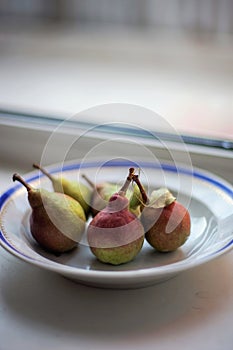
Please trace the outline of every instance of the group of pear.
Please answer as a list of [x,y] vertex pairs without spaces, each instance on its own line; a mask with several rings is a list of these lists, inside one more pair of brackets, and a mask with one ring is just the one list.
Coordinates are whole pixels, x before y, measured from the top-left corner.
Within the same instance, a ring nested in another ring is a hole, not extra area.
[[56,254],[68,252],[78,246],[84,235],[91,251],[97,259],[103,263],[118,265],[132,261],[141,251],[145,239],[157,252],[170,252],[176,250],[185,243],[190,234],[191,228],[191,221],[189,211],[180,203],[176,199],[167,188],[160,188],[153,191],[149,197],[134,168],[130,168],[122,187],[118,189],[116,183],[104,182],[96,185],[83,173],[82,178],[86,183],[70,180],[60,175],[53,175],[36,163],[32,166],[39,170],[52,181],[54,192],[41,188],[35,188],[16,173],[13,176],[13,181],[18,181],[27,189],[28,199],[31,208],[30,219],[30,232],[35,240],[43,249]]

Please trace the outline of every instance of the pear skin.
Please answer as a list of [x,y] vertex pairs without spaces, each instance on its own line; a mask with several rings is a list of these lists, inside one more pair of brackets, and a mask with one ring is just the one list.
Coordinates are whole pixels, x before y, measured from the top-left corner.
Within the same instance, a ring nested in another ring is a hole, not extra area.
[[39,165],[37,164],[33,164],[33,167],[40,170],[44,175],[48,177],[51,181],[55,192],[59,192],[68,195],[73,198],[80,203],[84,210],[86,216],[87,218],[90,210],[90,203],[92,194],[92,190],[84,184],[80,182],[69,180],[63,177],[62,175],[54,176],[49,173],[43,168]]
[[151,196],[149,199],[137,175],[134,175],[133,178],[141,192],[144,204],[144,207],[140,218],[145,231],[145,237],[149,244],[158,251],[163,252],[169,252],[174,251],[183,245],[189,237],[191,230],[191,219],[188,210],[180,203],[176,199],[167,188],[161,188],[152,192]]
[[[183,245],[189,237],[191,228],[191,222],[190,215],[188,211],[183,205],[176,201],[175,201],[170,204],[162,208],[144,208],[142,215],[142,222],[145,230],[149,223],[149,228],[146,231],[145,237],[149,244],[158,251],[163,252],[169,252],[174,251]],[[150,223],[152,216],[154,221],[153,226]]]
[[[91,209],[90,209],[92,217],[94,217],[102,210],[107,206],[109,200],[113,194],[117,192],[117,183],[105,182],[95,185],[84,173],[82,176],[92,188],[93,190],[91,201]],[[129,209],[134,215],[139,216],[141,212],[140,208],[142,203],[141,195],[139,190],[137,186],[134,186],[134,188],[132,192],[129,188],[127,191],[126,196],[129,200]]]
[[50,252],[57,253],[63,253],[71,250],[77,246],[85,230],[86,217],[83,209],[79,202],[67,195],[61,193],[53,192],[52,193],[44,189],[36,189],[24,181],[24,179],[17,174],[13,174],[13,181],[19,181],[27,189],[28,195],[28,200],[31,208],[30,223],[30,230],[32,235],[39,245]]
[[122,187],[120,191],[112,195],[106,207],[95,216],[90,223],[87,230],[87,238],[91,250],[98,260],[104,263],[115,265],[126,263],[134,259],[138,254],[143,246],[144,238],[144,229],[139,219],[129,211],[129,201],[126,196],[126,192],[131,181],[134,168],[130,168],[129,175],[125,183]]

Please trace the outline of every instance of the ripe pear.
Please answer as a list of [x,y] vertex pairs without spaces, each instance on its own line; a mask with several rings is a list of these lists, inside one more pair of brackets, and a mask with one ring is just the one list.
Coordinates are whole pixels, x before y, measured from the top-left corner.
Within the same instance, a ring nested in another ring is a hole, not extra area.
[[100,211],[106,207],[107,203],[114,192],[115,193],[117,190],[117,185],[113,183],[107,181],[96,185],[84,174],[82,176],[87,182],[91,187],[93,191],[91,201],[90,210],[92,217],[93,217],[99,213]]
[[100,262],[116,265],[126,263],[134,259],[140,251],[143,245],[144,239],[144,229],[139,219],[134,214],[129,211],[129,201],[126,197],[126,192],[131,181],[134,169],[130,167],[129,175],[125,183],[120,190],[120,191],[112,195],[106,207],[95,216],[90,223],[87,230],[87,239],[92,252]]
[[[109,200],[113,194],[117,192],[117,185],[116,183],[106,182],[108,181],[95,185],[84,173],[82,176],[87,182],[91,187],[93,190],[91,201],[90,211],[93,218],[96,215],[107,206]],[[140,209],[142,201],[141,195],[140,191],[137,186],[134,186],[134,188],[132,192],[129,188],[127,191],[126,196],[129,200],[129,210],[137,216],[139,216],[141,211]]]
[[142,210],[144,206],[143,205],[143,200],[140,189],[139,190],[138,186],[134,186],[133,188],[133,192],[130,194],[129,201],[129,208],[132,213],[133,213],[138,217],[140,217],[141,213]]
[[47,176],[51,181],[55,192],[59,192],[64,193],[68,195],[76,200],[80,203],[84,210],[86,217],[88,216],[90,209],[90,204],[92,193],[92,191],[85,185],[83,183],[69,180],[61,176],[54,176],[49,173],[43,168],[39,165],[37,164],[33,164],[33,167],[40,170],[43,174]]
[[[142,194],[144,199],[144,208],[141,215],[141,221],[145,230],[145,238],[152,247],[161,252],[169,252],[174,251],[183,245],[189,237],[191,229],[191,219],[188,210],[180,203],[176,199],[167,188],[161,188],[152,192],[150,199],[147,196],[145,192]],[[140,182],[137,176],[134,176],[134,180],[142,191]]]
[[62,193],[54,192],[50,192],[44,189],[38,189],[34,188],[29,184],[18,174],[13,174],[13,181],[18,181],[28,190],[28,200],[32,210],[30,217],[30,231],[35,240],[45,249],[54,253],[61,253],[69,251],[76,247],[84,232],[85,228],[86,219],[84,211],[80,203],[71,197]]

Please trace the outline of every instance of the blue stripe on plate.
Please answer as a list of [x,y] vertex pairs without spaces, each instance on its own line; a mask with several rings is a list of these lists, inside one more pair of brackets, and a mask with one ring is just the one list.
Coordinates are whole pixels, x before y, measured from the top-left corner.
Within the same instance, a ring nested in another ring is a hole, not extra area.
[[[66,171],[90,168],[93,167],[97,167],[101,165],[103,167],[117,167],[126,166],[130,167],[131,166],[144,168],[158,169],[162,169],[168,172],[179,173],[198,178],[204,181],[208,182],[216,187],[217,187],[226,193],[233,199],[233,189],[216,179],[212,178],[209,176],[196,170],[179,167],[176,167],[175,165],[164,163],[159,164],[143,161],[137,161],[139,162],[124,160],[120,160],[116,159],[114,160],[110,160],[104,163],[101,161],[88,162],[84,163],[69,164],[62,166],[64,167],[55,168],[50,171],[52,173],[56,173],[60,171]],[[4,203],[8,198],[11,195],[22,186],[18,184],[4,193],[1,197],[0,202],[0,210]],[[45,175],[34,175],[26,180],[30,182],[38,179],[39,177]]]
[[59,170],[65,171],[83,168],[88,168],[100,165],[104,167],[115,167],[126,166],[145,167],[155,169],[162,169],[166,171],[183,174],[195,177],[210,183],[215,186],[219,188],[225,192],[233,198],[233,190],[221,182],[195,170],[183,168],[181,167],[177,168],[176,166],[169,164],[163,163],[159,164],[141,161],[137,163],[132,161],[124,160],[111,160],[103,164],[102,162],[95,162],[66,165],[59,169],[55,169],[51,172],[55,173]]
[[37,260],[23,253],[16,248],[11,244],[7,240],[3,234],[1,230],[0,231],[0,241],[1,241],[10,248],[16,252],[20,255],[26,257],[28,259],[36,261]]

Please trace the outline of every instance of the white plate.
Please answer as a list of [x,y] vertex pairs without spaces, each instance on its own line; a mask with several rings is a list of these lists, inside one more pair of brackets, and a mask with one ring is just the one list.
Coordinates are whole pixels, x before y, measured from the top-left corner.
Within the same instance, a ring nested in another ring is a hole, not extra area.
[[[151,162],[143,161],[138,161],[136,166],[140,166],[142,170],[141,176],[144,181],[148,181],[151,189],[165,185],[171,189],[177,196],[178,200],[188,207],[191,215],[192,228],[190,237],[185,244],[173,253],[158,253],[145,242],[141,251],[133,262],[117,266],[108,265],[97,261],[90,251],[89,247],[82,245],[70,253],[57,256],[48,253],[39,247],[31,237],[28,222],[30,210],[25,189],[19,184],[13,186],[1,196],[0,230],[0,243],[7,251],[19,258],[30,263],[55,272],[81,283],[95,286],[113,288],[133,288],[147,286],[170,278],[181,272],[209,261],[229,251],[233,245],[233,189],[231,185],[222,179],[211,174],[198,169],[192,169],[165,163],[159,165]],[[67,163],[62,167],[66,177],[72,179],[77,178],[77,174],[85,172],[91,178],[98,182],[105,180],[115,181],[119,184],[123,182],[132,163],[126,160],[117,159],[106,163],[99,161],[84,163],[78,161]],[[49,180],[43,176],[39,178],[38,170],[24,176],[32,185],[52,189]],[[59,166],[52,166],[48,168],[50,172],[59,173],[61,169]]]

